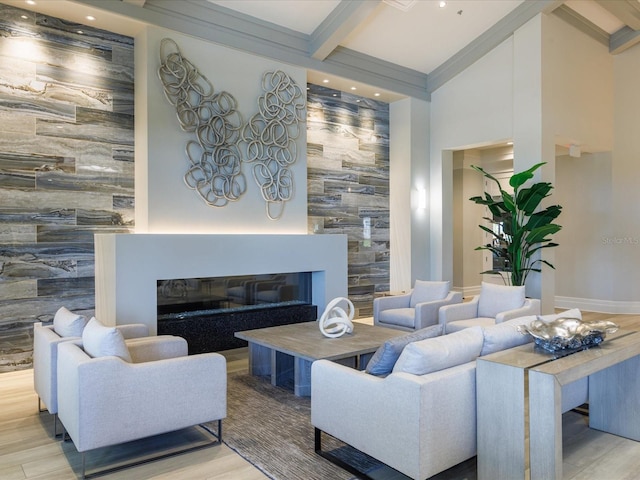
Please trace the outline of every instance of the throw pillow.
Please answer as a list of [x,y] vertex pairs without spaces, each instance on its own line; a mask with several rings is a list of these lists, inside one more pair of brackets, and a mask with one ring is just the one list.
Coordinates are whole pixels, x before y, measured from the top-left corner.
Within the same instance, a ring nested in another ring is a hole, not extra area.
[[442,370],[475,360],[480,354],[483,344],[483,333],[481,327],[475,326],[453,333],[408,344],[403,350],[394,367],[392,372],[404,372],[416,375],[422,375]]
[[103,325],[93,317],[92,317],[82,333],[83,348],[86,353],[94,358],[106,356],[116,356],[128,362],[131,362],[131,357],[121,332],[114,327],[107,327]]
[[481,290],[478,307],[478,317],[482,317],[495,318],[498,313],[519,308],[525,303],[525,286],[507,286],[482,282],[481,286]]
[[416,304],[436,300],[443,299],[448,295],[450,288],[450,281],[428,281],[416,280],[414,286],[411,296],[410,303],[410,308],[415,308]]
[[484,341],[480,356],[511,348],[531,342],[533,339],[529,334],[523,334],[518,331],[518,326],[523,325],[527,325],[538,318],[534,315],[516,318],[494,325],[483,327]]
[[55,333],[61,337],[80,337],[87,323],[86,317],[72,312],[64,307],[60,307],[56,313],[53,320],[53,326]]
[[379,347],[368,363],[365,371],[370,374],[379,376],[386,375],[392,372],[394,366],[405,346],[412,342],[429,338],[440,336],[442,333],[442,325],[438,324],[424,328],[408,334],[392,338]]

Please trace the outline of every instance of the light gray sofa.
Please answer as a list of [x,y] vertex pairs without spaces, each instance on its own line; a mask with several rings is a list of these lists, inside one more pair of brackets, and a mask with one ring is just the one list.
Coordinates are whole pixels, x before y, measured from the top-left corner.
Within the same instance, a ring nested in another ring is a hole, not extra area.
[[[534,316],[507,321],[499,325],[483,327],[472,327],[450,334],[409,343],[402,351],[390,374],[384,377],[376,376],[325,360],[315,361],[312,366],[311,420],[316,430],[316,449],[320,454],[322,432],[329,434],[416,480],[423,480],[458,464],[476,455],[476,357],[532,341],[529,336],[524,336],[516,331],[516,326],[535,320]],[[576,382],[566,387],[564,412],[587,401],[588,382]]]

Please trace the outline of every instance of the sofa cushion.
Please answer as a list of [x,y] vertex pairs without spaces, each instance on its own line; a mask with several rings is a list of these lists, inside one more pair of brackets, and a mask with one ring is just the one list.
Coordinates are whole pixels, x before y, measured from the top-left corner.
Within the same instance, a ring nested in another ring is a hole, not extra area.
[[443,299],[447,297],[450,289],[450,285],[449,281],[428,281],[416,280],[411,294],[410,307],[413,308],[419,303]]
[[523,306],[525,299],[525,286],[510,286],[500,285],[482,282],[481,287],[481,292],[479,297],[478,312],[478,317],[491,317],[495,318],[498,313],[519,308]]
[[116,356],[128,362],[131,362],[131,357],[122,334],[114,327],[106,327],[93,317],[92,317],[82,333],[83,348],[86,353],[94,358],[106,356]]
[[367,364],[366,372],[375,375],[387,375],[393,370],[394,366],[405,346],[412,342],[422,340],[428,338],[436,337],[442,334],[442,325],[438,324],[421,329],[411,333],[392,338],[379,347]]
[[392,308],[394,309],[382,310],[378,316],[378,322],[410,328],[415,328],[415,320],[416,312],[415,308]]
[[518,326],[523,325],[527,325],[537,318],[535,316],[525,316],[489,326],[483,327],[484,341],[481,353],[482,356],[499,351],[511,348],[531,342],[533,340],[531,336],[527,334],[523,334],[518,331]]
[[418,375],[422,375],[442,370],[475,360],[480,354],[483,344],[483,333],[481,327],[477,326],[454,333],[411,343],[405,347],[393,368],[393,372],[404,372]]
[[86,317],[72,312],[65,307],[60,307],[56,313],[53,320],[53,326],[55,333],[61,337],[80,337],[87,323]]
[[526,334],[521,334],[516,328],[521,325],[528,325],[533,321],[539,318],[544,321],[551,321],[560,318],[576,318],[581,319],[581,312],[578,308],[559,313],[541,316],[532,315],[517,318],[495,325],[483,327],[484,341],[481,356],[522,345],[533,341],[533,336]]

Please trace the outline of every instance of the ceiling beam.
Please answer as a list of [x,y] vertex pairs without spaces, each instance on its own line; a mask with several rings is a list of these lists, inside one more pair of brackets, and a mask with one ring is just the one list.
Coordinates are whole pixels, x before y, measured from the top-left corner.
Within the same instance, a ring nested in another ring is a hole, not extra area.
[[633,30],[629,27],[625,26],[611,35],[609,46],[609,50],[611,54],[618,54],[640,42],[640,30]]
[[351,32],[370,16],[375,9],[381,4],[381,0],[342,0],[317,28],[310,36],[309,47],[309,53],[313,59],[324,60]]
[[640,3],[634,0],[633,1],[621,0],[597,0],[597,3],[615,16],[632,30],[640,30]]
[[122,0],[123,2],[128,3],[141,8],[143,7],[146,0]]
[[607,47],[610,47],[610,37],[609,33],[572,9],[563,4],[553,12],[553,13],[563,20]]

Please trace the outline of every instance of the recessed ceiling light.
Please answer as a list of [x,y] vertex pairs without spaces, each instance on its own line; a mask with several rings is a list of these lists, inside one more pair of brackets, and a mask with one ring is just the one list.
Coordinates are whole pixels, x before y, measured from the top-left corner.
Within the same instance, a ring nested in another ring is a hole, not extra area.
[[95,17],[91,15],[87,15],[85,18],[90,21],[93,21],[97,19]]
[[33,0],[26,0],[26,3],[29,5],[34,5],[37,3]]
[[353,91],[357,90],[358,89],[354,86],[352,86],[351,89]]
[[373,94],[375,95],[373,96],[379,97],[380,95],[381,94],[377,92]]
[[78,30],[77,33],[82,35],[84,32],[82,30]]
[[25,15],[21,15],[21,18],[23,19],[27,19],[29,18]]
[[439,7],[442,8],[446,7],[447,4],[446,1],[440,1],[439,3]]
[[324,79],[323,82],[324,83],[329,83],[329,80],[328,79]]

